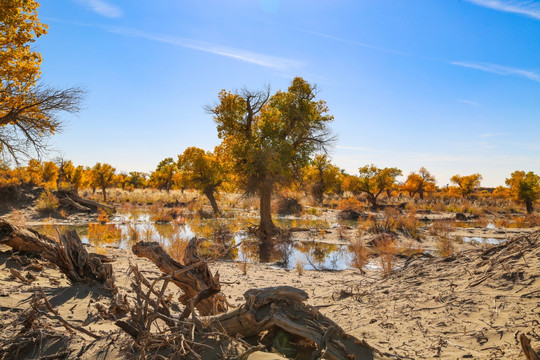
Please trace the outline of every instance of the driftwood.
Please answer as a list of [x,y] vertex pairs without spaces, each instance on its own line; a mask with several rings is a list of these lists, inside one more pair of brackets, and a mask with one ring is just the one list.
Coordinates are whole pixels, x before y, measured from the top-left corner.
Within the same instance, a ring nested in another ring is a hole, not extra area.
[[0,244],[7,245],[17,252],[27,252],[34,253],[56,265],[67,277],[72,282],[94,282],[104,284],[106,288],[114,293],[117,291],[114,281],[114,276],[111,264],[105,263],[109,259],[103,259],[103,257],[96,254],[88,254],[75,230],[71,230],[59,235],[60,241],[56,241],[52,238],[39,233],[32,229],[24,228],[20,228],[4,220],[0,219]]
[[200,319],[203,324],[209,324],[233,337],[238,336],[248,337],[276,327],[281,329],[288,333],[310,340],[317,347],[311,358],[318,359],[322,357],[333,359],[373,359],[375,354],[380,355],[378,351],[365,342],[348,334],[334,322],[322,314],[315,308],[304,303],[308,296],[305,291],[287,286],[281,286],[261,289],[250,289],[244,295],[246,300],[245,304],[234,310],[223,314],[205,317]]
[[138,256],[147,258],[153,262],[161,271],[169,275],[172,282],[178,286],[184,293],[180,300],[186,306],[192,301],[202,316],[222,313],[227,310],[227,304],[225,296],[220,293],[221,289],[218,272],[214,277],[211,273],[206,262],[203,261],[199,256],[197,248],[197,239],[193,238],[186,247],[184,259],[184,264],[172,259],[157,242],[139,242],[132,246],[133,253]]
[[59,199],[59,203],[63,206],[71,207],[72,208],[78,211],[87,212],[92,212],[92,209],[88,207],[82,205],[76,202],[66,195],[67,196],[61,197]]
[[112,206],[104,204],[91,200],[83,198],[74,193],[60,190],[55,193],[60,203],[68,205],[73,207],[77,210],[82,211],[96,211],[99,209],[106,211],[108,213],[115,213],[116,209]]

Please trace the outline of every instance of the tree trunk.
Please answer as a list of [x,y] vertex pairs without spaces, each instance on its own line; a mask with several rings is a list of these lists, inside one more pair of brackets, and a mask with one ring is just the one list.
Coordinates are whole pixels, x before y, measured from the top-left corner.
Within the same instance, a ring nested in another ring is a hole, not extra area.
[[162,272],[171,275],[171,280],[185,293],[181,300],[184,305],[188,305],[191,299],[196,299],[199,294],[204,291],[213,293],[212,295],[200,300],[195,306],[202,315],[209,315],[221,313],[227,310],[227,303],[225,297],[220,292],[219,274],[213,276],[210,271],[206,262],[202,261],[199,256],[197,246],[197,239],[193,237],[190,241],[185,251],[184,264],[172,259],[157,242],[139,242],[132,246],[132,252],[139,257],[145,257],[152,261]]
[[203,192],[206,196],[210,202],[213,209],[214,215],[217,216],[219,215],[219,208],[215,199],[214,194],[214,189],[208,189],[208,188],[203,191]]
[[243,294],[246,300],[245,304],[231,312],[209,317],[202,318],[202,323],[215,327],[222,330],[232,337],[237,336],[247,337],[257,335],[263,331],[278,328],[286,332],[308,340],[314,345],[310,358],[319,359],[324,352],[324,358],[333,359],[345,359],[370,360],[381,353],[363,341],[348,334],[334,322],[322,314],[314,307],[304,304],[308,297],[306,291],[287,286],[280,286],[261,289],[252,289]]
[[376,210],[378,208],[377,203],[377,196],[373,194],[369,193],[367,193],[367,199],[369,203],[370,203],[372,208]]
[[525,202],[527,214],[532,214],[534,210],[533,206],[533,202],[530,200],[525,200]]
[[273,222],[271,212],[271,200],[273,189],[273,182],[269,179],[265,179],[260,189],[260,218],[259,235],[263,238],[269,238],[277,234],[279,230]]
[[106,192],[106,188],[104,187],[102,187],[102,193],[104,201],[105,202],[107,202]]

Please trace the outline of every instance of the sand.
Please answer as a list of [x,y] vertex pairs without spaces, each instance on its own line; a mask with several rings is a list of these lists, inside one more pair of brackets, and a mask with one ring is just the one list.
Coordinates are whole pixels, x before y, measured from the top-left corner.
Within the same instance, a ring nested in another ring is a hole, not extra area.
[[[424,258],[420,257],[398,260],[393,273],[385,276],[379,269],[367,269],[365,275],[357,270],[333,271],[307,271],[288,270],[267,264],[249,264],[245,275],[238,263],[222,261],[210,262],[210,270],[220,272],[223,292],[232,306],[244,303],[243,293],[249,289],[280,285],[289,285],[305,290],[309,295],[308,303],[316,307],[350,334],[364,340],[391,358],[410,359],[459,359],[463,358],[486,359],[523,359],[517,336],[522,333],[532,339],[533,347],[540,347],[540,231],[526,236],[522,235],[507,244],[470,246],[450,258]],[[68,358],[95,359],[114,359],[126,357],[128,342],[126,335],[114,325],[114,318],[106,314],[110,304],[110,296],[97,286],[82,284],[71,285],[55,267],[42,260],[13,256],[11,249],[0,247],[0,354],[18,341],[25,312],[29,310],[33,293],[42,288],[53,307],[65,320],[104,337],[97,341],[79,332],[70,334],[56,319],[39,319],[44,326],[38,333],[43,337],[38,347],[26,347],[21,350],[21,358],[37,358],[64,350]],[[115,259],[113,266],[120,293],[132,296],[128,271],[130,263],[135,264],[150,281],[161,275],[159,271],[149,260],[136,257],[128,250],[110,248],[106,254]],[[274,354],[255,353],[249,359],[276,359],[281,357]],[[166,290],[176,298],[182,293],[173,284]],[[24,282],[14,277],[10,269],[15,269],[29,281]],[[90,252],[96,250],[88,246]]]

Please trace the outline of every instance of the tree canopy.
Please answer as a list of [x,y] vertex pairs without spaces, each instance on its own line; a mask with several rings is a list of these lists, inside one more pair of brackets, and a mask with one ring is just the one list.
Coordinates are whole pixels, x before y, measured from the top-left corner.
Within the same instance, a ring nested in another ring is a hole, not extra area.
[[31,45],[38,38],[47,33],[47,26],[39,21],[37,16],[38,2],[34,0],[2,0],[0,4],[0,151],[1,161],[8,162],[12,159],[18,164],[20,157],[30,157],[33,152],[40,154],[46,150],[46,137],[53,134],[60,129],[61,121],[55,116],[59,111],[78,112],[84,91],[79,88],[71,88],[64,90],[51,89],[38,84],[40,74],[41,54],[33,50]]
[[309,164],[309,165],[304,168],[303,173],[303,179],[313,197],[318,204],[322,203],[324,194],[340,191],[342,181],[344,176],[339,168],[331,163],[326,154],[316,154]]
[[377,202],[380,194],[394,186],[397,177],[403,173],[399,168],[379,168],[372,164],[359,168],[359,176],[350,176],[345,179],[344,184],[344,189],[355,194],[365,193],[368,201],[372,207],[376,208],[378,206]]
[[328,125],[334,118],[328,114],[328,108],[324,100],[316,100],[317,89],[302,78],[296,76],[286,91],[279,91],[271,96],[269,89],[257,91],[242,90],[238,92],[221,91],[218,96],[219,100],[217,105],[207,109],[214,115],[219,137],[222,141],[222,147],[230,159],[232,169],[238,177],[239,185],[249,193],[257,193],[260,197],[261,222],[259,231],[267,236],[277,232],[277,228],[273,224],[270,211],[271,197],[275,184],[287,184],[299,176],[300,169],[308,163],[312,154],[317,150],[324,150],[333,139]]
[[212,206],[215,215],[219,214],[219,209],[214,196],[218,189],[225,180],[226,176],[225,168],[214,153],[195,147],[188,147],[183,154],[178,156],[178,167],[182,174],[181,181],[183,187],[190,187],[199,190],[206,195]]
[[413,197],[418,194],[419,198],[423,199],[426,192],[430,193],[436,191],[436,186],[435,177],[428,172],[424,167],[421,167],[418,173],[413,172],[409,174],[405,182],[401,187],[401,190],[408,192],[410,197]]
[[458,185],[458,191],[462,196],[466,196],[472,193],[477,190],[480,185],[482,178],[481,174],[476,173],[470,175],[462,176],[458,174],[455,175],[450,179],[452,183]]
[[540,198],[540,176],[539,176],[532,172],[516,171],[512,173],[510,178],[506,179],[506,183],[510,188],[510,193],[515,200],[521,201],[525,202],[527,213],[531,214],[534,210],[533,206],[534,202]]

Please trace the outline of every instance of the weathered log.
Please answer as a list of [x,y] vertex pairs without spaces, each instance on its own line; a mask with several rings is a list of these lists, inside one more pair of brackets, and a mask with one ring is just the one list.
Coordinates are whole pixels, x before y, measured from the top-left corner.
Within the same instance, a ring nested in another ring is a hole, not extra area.
[[88,254],[75,230],[69,230],[63,234],[59,234],[60,242],[56,241],[52,238],[39,233],[32,229],[24,228],[20,228],[4,220],[0,219],[0,244],[6,245],[18,252],[27,252],[34,253],[56,265],[67,277],[72,282],[82,282],[101,283],[109,290],[116,294],[117,289],[114,283],[114,276],[111,264],[105,263],[102,259],[103,257],[96,254]]
[[89,208],[95,211],[101,209],[109,213],[116,213],[116,209],[112,206],[104,204],[91,200],[83,198],[76,194],[71,192],[61,191],[57,191],[56,195],[59,199],[66,198],[66,197],[84,207]]
[[228,309],[225,296],[219,292],[222,290],[219,282],[219,274],[212,275],[206,262],[202,261],[199,256],[197,248],[197,238],[192,238],[186,248],[184,260],[184,265],[171,258],[157,242],[139,242],[132,246],[132,252],[139,257],[144,257],[150,260],[163,272],[171,276],[171,281],[179,287],[184,293],[181,302],[186,306],[192,298],[196,302],[195,306],[202,316],[222,313]]
[[76,210],[84,212],[90,212],[93,210],[90,208],[82,205],[74,201],[67,195],[63,197],[59,198],[59,203],[62,205],[66,206],[71,207]]
[[310,340],[317,347],[312,355],[318,358],[323,352],[325,357],[332,359],[354,359],[361,360],[368,359],[383,358],[382,354],[367,343],[348,334],[334,322],[322,314],[315,308],[304,303],[308,296],[305,291],[287,286],[281,286],[261,289],[250,289],[244,295],[246,300],[245,304],[234,310],[223,314],[200,318],[201,322],[225,332],[230,336],[252,336],[275,327],[279,328],[288,333]]

